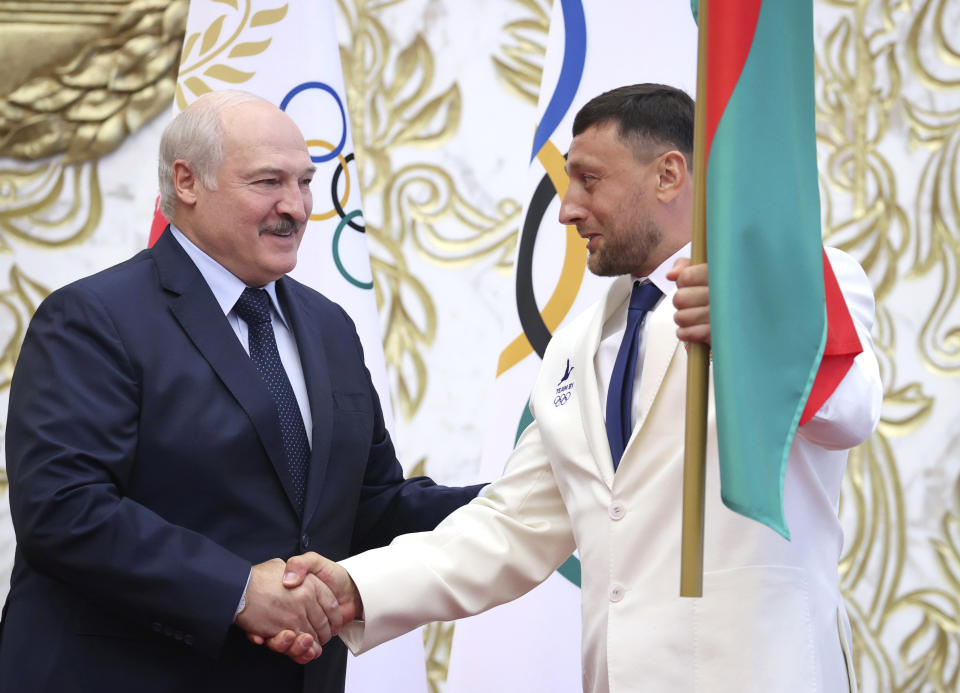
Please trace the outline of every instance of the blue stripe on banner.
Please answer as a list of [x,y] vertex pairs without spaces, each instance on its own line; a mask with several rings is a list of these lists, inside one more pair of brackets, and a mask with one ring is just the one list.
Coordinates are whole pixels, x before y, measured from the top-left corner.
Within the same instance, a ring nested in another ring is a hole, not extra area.
[[583,72],[586,52],[586,31],[584,11],[581,0],[562,0],[561,4],[563,13],[565,37],[564,54],[559,77],[556,87],[535,134],[531,156],[531,163],[541,148],[549,139],[567,112],[577,93]]

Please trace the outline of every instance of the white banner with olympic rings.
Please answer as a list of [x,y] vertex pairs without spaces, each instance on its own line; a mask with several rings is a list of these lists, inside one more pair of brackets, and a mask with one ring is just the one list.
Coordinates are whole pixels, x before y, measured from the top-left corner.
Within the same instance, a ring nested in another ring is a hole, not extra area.
[[[316,169],[313,185],[314,208],[303,237],[293,278],[313,287],[344,308],[356,324],[364,348],[366,364],[379,393],[388,427],[392,430],[392,411],[363,218],[362,205],[331,0],[296,1],[272,0],[195,0],[191,1],[174,107],[176,113],[202,94],[212,90],[240,89],[257,94],[279,106],[293,118],[304,134]],[[422,635],[419,629],[358,658],[348,657],[347,692],[398,690],[426,693],[427,687]]]

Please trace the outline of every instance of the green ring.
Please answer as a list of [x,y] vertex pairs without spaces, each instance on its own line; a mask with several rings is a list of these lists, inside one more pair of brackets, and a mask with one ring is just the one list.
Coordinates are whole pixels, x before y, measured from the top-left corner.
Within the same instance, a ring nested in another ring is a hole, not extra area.
[[362,282],[353,277],[346,269],[340,259],[338,247],[341,234],[345,226],[355,217],[362,215],[362,210],[357,209],[351,212],[342,218],[335,232],[332,243],[332,252],[334,261],[342,276],[350,283],[359,288],[368,290],[373,288],[373,281],[367,282]]

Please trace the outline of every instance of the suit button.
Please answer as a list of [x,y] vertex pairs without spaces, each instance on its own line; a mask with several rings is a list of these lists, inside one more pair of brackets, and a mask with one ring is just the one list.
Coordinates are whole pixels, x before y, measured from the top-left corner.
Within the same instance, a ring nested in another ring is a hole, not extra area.
[[305,550],[309,548],[310,542],[310,538],[308,534],[304,533],[301,537],[301,548]]
[[624,505],[619,502],[614,502],[609,508],[609,514],[610,518],[616,521],[622,519],[625,515],[626,511]]
[[174,633],[174,630],[172,626],[166,625],[163,630],[164,635],[169,636],[167,637],[172,637]]
[[154,622],[152,625],[152,630],[157,633],[162,633],[163,627],[162,629],[162,624],[158,622]]
[[625,594],[625,591],[622,585],[617,584],[613,584],[610,589],[609,594],[610,601],[614,603],[618,602],[622,600]]
[[194,639],[192,635],[188,634],[186,634],[183,639],[183,643],[187,646],[192,646]]
[[176,631],[173,636],[175,640],[179,641],[183,641],[184,634],[180,631]]

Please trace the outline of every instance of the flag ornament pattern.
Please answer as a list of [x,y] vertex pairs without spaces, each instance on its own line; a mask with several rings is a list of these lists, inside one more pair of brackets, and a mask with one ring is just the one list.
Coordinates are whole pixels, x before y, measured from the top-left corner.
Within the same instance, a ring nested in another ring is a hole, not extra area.
[[771,0],[711,0],[708,17],[706,91],[706,210],[715,393],[722,498],[729,508],[766,524],[790,539],[783,508],[783,486],[788,455],[799,423],[808,421],[840,382],[862,347],[822,247],[816,155],[812,1],[782,2]]

